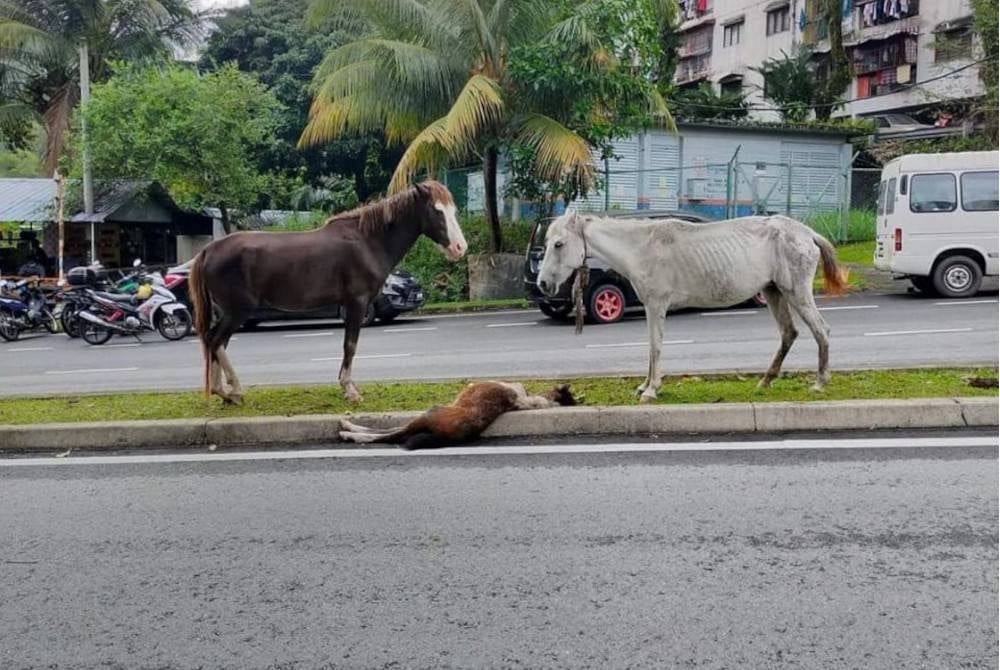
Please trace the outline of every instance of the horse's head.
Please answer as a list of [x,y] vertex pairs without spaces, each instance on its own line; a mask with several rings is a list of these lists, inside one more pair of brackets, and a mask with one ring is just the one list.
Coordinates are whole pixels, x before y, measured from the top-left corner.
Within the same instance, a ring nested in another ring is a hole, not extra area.
[[437,181],[428,181],[416,185],[415,189],[421,198],[421,232],[435,242],[451,261],[457,261],[464,255],[468,248],[466,240],[457,220],[455,203],[449,189]]
[[584,218],[574,212],[563,215],[553,221],[548,228],[546,236],[546,246],[544,255],[538,274],[537,285],[544,294],[551,296],[555,295],[564,282],[570,278],[575,270],[584,265],[586,253],[583,232]]

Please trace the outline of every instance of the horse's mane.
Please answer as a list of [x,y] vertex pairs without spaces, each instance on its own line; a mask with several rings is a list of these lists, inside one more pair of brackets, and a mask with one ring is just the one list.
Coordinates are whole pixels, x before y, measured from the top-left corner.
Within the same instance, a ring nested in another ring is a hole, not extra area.
[[426,197],[443,204],[454,204],[451,193],[442,183],[433,180],[420,183],[392,196],[360,206],[352,210],[334,215],[327,220],[326,225],[331,225],[343,222],[356,221],[359,229],[367,233],[379,231],[408,214]]

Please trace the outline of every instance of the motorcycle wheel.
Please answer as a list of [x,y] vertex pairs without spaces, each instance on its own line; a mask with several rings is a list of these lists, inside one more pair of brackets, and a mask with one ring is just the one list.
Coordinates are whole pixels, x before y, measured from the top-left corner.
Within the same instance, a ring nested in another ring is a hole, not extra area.
[[162,337],[168,340],[174,341],[182,339],[191,333],[192,325],[192,321],[191,316],[187,309],[179,309],[172,313],[162,312],[157,316],[156,328]]
[[0,311],[0,335],[5,341],[12,342],[18,340],[20,333],[20,328],[17,322],[6,312]]
[[80,320],[76,310],[67,308],[63,310],[60,316],[60,320],[63,332],[69,337],[74,339],[80,337]]
[[46,330],[51,334],[56,334],[62,331],[61,321],[50,313],[46,313],[43,318],[44,318],[43,324]]
[[111,330],[89,321],[82,320],[80,331],[81,336],[88,344],[95,345],[101,345],[107,342],[112,336]]

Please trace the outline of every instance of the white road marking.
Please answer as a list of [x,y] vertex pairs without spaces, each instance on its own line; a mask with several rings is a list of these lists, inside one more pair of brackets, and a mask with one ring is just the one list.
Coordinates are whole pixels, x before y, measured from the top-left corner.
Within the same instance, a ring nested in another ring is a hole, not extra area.
[[304,333],[290,334],[286,334],[281,337],[285,338],[300,338],[319,337],[332,336],[334,331],[323,331],[321,332]]
[[142,345],[139,343],[129,343],[125,344],[119,344],[105,345],[102,347],[103,349],[118,348],[129,348],[138,347]]
[[[413,353],[402,353],[398,354],[388,354],[366,355],[355,355],[353,360],[366,359],[379,359],[402,358],[411,357]],[[337,356],[333,357],[329,357],[313,358],[309,360],[312,362],[342,361],[343,357],[341,356]]]
[[[603,348],[612,348],[633,347],[648,346],[648,341],[644,341],[640,342],[619,343],[607,344],[590,344],[586,345],[586,348],[598,349]],[[673,340],[671,341],[663,341],[661,345],[671,345],[692,344],[696,342],[693,340]]]
[[10,348],[5,350],[8,352],[15,352],[38,351],[43,351],[52,350],[54,347],[18,347],[16,348]]
[[[200,340],[194,332],[192,337],[185,340],[189,343],[194,344],[200,345],[202,344]],[[230,343],[238,340],[241,338],[238,336],[234,336],[230,338]]]
[[701,312],[699,316],[741,316],[762,313],[762,310],[752,309],[754,310],[728,310],[713,312]]
[[508,323],[486,324],[484,328],[498,328],[513,327],[534,326],[538,325],[538,321],[533,321],[529,322],[514,322]]
[[841,306],[819,307],[818,308],[819,311],[830,311],[847,310],[870,309],[875,309],[879,307],[879,305],[853,305],[851,306]]
[[139,367],[124,367],[120,368],[95,368],[87,369],[59,370],[45,371],[46,376],[47,375],[87,374],[94,373],[121,372],[139,371]]
[[972,328],[954,328],[952,329],[930,329],[922,330],[900,331],[884,331],[863,333],[865,337],[870,337],[888,336],[901,335],[934,334],[946,333],[969,332],[973,330]]
[[400,318],[404,318],[423,321],[427,320],[460,319],[478,318],[479,319],[493,318],[500,316],[527,314],[540,314],[539,309],[512,309],[510,310],[485,310],[472,312],[448,314],[408,314]]
[[961,300],[941,301],[933,303],[937,306],[952,306],[976,304],[998,304],[998,299],[985,299],[983,300]]
[[391,328],[382,330],[381,332],[388,333],[395,333],[418,332],[434,331],[438,329],[437,327],[401,327],[397,328]]
[[947,448],[998,447],[997,437],[978,437],[902,438],[805,440],[800,439],[728,442],[637,443],[455,447],[427,450],[407,451],[396,448],[341,448],[306,450],[237,452],[211,452],[106,456],[71,455],[66,457],[10,458],[0,459],[0,467],[137,464],[227,461],[305,460],[312,459],[363,458],[428,458],[446,456],[498,456],[521,455],[611,453],[754,451],[926,448]]

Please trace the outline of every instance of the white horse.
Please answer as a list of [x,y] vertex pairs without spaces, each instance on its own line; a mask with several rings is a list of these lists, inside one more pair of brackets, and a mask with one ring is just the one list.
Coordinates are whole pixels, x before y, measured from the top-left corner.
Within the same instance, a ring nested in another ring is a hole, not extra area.
[[637,390],[643,403],[655,400],[661,384],[659,361],[667,311],[687,307],[725,307],[744,301],[763,290],[780,331],[781,344],[759,386],[767,388],[780,373],[781,364],[798,334],[792,314],[797,314],[814,335],[819,349],[818,379],[812,389],[821,390],[828,380],[829,328],[814,303],[812,284],[818,262],[822,258],[826,293],[840,294],[846,286],[831,243],[798,221],[782,216],[756,216],[699,225],[678,220],[612,219],[600,216],[571,212],[556,219],[547,230],[545,253],[536,282],[543,293],[553,296],[576,269],[583,267],[589,253],[602,258],[631,282],[646,311],[649,340],[649,365],[647,377]]

